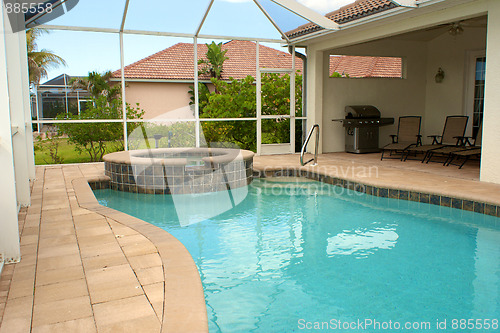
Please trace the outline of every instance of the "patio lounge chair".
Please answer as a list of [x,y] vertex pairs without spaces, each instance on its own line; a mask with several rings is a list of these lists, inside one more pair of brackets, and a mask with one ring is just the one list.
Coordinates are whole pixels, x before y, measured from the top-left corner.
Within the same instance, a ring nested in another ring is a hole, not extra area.
[[[394,152],[402,154],[398,158],[402,160],[404,155],[404,151],[408,148],[412,146],[417,146],[421,145],[421,137],[420,133],[421,121],[421,116],[403,116],[399,117],[398,130],[397,135],[391,135],[392,143],[387,145],[382,148],[381,160],[384,159],[384,153],[389,150],[389,156],[391,156]],[[393,158],[393,157],[386,157],[385,158]]]
[[459,166],[459,169],[461,169],[465,163],[469,160],[470,157],[475,156],[480,156],[481,154],[481,148],[479,147],[474,147],[474,148],[458,151],[451,153],[451,155],[446,164],[446,166],[449,166],[454,159],[457,158],[463,157],[464,159],[462,163],[460,164],[453,164]]
[[424,153],[424,158],[420,161],[423,163],[426,159],[430,151],[448,146],[458,146],[461,142],[460,138],[463,138],[466,128],[468,120],[468,116],[447,116],[444,126],[442,136],[436,135],[427,136],[433,138],[432,144],[428,145],[424,145],[416,147],[410,147],[406,149],[406,154],[404,160],[406,161],[408,157],[411,152],[418,153]]
[[[427,164],[435,156],[444,156],[445,158],[443,165],[449,165],[449,162],[454,158],[453,153],[458,152],[464,152],[459,154],[466,154],[462,156],[469,154],[463,151],[474,150],[481,149],[482,137],[482,122],[475,137],[471,143],[472,137],[463,137],[458,139],[462,141],[459,146],[449,146],[429,151],[427,159]],[[470,156],[475,155],[474,153]]]

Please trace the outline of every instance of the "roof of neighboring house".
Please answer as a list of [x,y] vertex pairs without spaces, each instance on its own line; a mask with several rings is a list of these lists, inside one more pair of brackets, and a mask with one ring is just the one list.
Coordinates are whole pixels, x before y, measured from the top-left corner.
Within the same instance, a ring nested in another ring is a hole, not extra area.
[[58,76],[39,85],[40,86],[60,86],[69,85],[69,82],[74,78],[83,78],[80,76],[71,76],[66,74],[62,74]]
[[[390,9],[400,7],[389,0],[358,0],[353,3],[345,6],[335,11],[329,13],[324,16],[339,24],[345,23],[378,13]],[[324,29],[313,23],[309,23],[287,32],[286,35],[290,38],[295,38]]]
[[[125,78],[132,79],[173,80],[193,80],[194,76],[194,66],[193,62],[194,52],[193,44],[189,43],[179,43],[138,61],[125,67]],[[230,58],[224,62],[222,79],[227,79],[231,77],[235,79],[242,79],[249,75],[255,77],[256,71],[256,43],[249,41],[239,41],[233,40],[222,45],[222,50],[227,50],[226,57]],[[277,50],[276,49],[260,45],[259,53],[260,65],[261,68],[292,68],[292,56],[288,53]],[[206,59],[207,46],[204,44],[198,44],[198,59]],[[296,57],[296,69],[302,71],[302,62],[300,58]],[[113,71],[113,77],[121,77],[121,70]],[[209,79],[209,75],[200,75],[199,79]],[[197,67],[201,70],[202,64]]]
[[342,75],[348,75],[352,78],[366,78],[370,77],[387,78],[402,78],[402,59],[395,57],[383,57],[361,56],[350,56],[342,55],[340,56],[330,56],[330,69],[329,73],[330,77],[334,72],[336,72]]

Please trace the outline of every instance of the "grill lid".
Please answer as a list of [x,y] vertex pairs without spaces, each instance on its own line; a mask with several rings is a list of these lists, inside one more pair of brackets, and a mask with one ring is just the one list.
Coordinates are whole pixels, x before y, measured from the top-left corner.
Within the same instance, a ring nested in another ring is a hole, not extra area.
[[345,109],[346,116],[345,117],[346,119],[359,118],[380,118],[381,114],[379,110],[374,106],[370,105],[354,105],[350,106],[346,106]]

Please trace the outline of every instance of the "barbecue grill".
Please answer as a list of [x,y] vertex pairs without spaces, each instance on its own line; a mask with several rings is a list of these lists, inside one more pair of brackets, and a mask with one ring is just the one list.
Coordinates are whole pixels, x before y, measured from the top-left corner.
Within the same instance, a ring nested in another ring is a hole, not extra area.
[[380,112],[375,106],[369,105],[356,105],[354,106],[345,106],[345,119],[334,119],[334,121],[339,121],[343,123],[343,127],[345,127],[345,151],[353,153],[364,153],[379,152],[379,127],[394,124],[394,118],[381,118]]

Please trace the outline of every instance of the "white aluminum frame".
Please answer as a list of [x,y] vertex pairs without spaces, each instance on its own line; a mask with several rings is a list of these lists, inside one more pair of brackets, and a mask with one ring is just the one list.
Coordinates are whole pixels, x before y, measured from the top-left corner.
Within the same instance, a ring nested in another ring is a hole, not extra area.
[[[259,131],[260,135],[257,140],[257,154],[260,155],[263,153],[263,147],[272,145],[276,146],[276,144],[262,144],[262,135],[261,137],[262,123],[262,119],[290,119],[290,126],[289,147],[290,151],[282,151],[282,153],[295,153],[295,122],[296,118],[305,118],[295,116],[296,105],[295,100],[295,79],[296,75],[295,64],[295,47],[292,45],[292,68],[257,68],[257,84],[256,91],[258,92],[257,109],[257,118],[259,122]],[[282,73],[290,75],[290,106],[288,115],[262,115],[262,103],[261,98],[262,74],[265,73]],[[280,145],[284,147],[284,144]]]
[[[330,30],[340,30],[340,25],[333,21],[303,5],[294,0],[270,0],[297,15],[325,29]],[[408,1],[416,1],[414,0],[405,0]]]
[[[68,94],[69,84],[64,85],[44,85],[43,88],[51,88],[64,89],[65,101],[65,109],[66,113],[69,113],[69,100]],[[34,87],[35,98],[36,108],[36,120],[42,119],[40,117],[39,98],[39,94],[43,94],[44,91],[40,92],[39,88],[40,84],[35,84]],[[89,101],[89,99],[81,99],[79,94],[81,93],[78,89],[76,92],[77,96],[76,99],[78,103],[78,115],[81,111],[80,103]],[[33,120],[32,123],[37,125],[37,121]],[[64,81],[67,82],[66,78],[65,76]],[[31,118],[31,113],[29,117],[26,118]],[[38,132],[40,130],[37,128]],[[29,95],[29,90],[28,93]]]
[[[124,148],[128,151],[128,143],[127,122],[160,122],[171,121],[196,123],[196,146],[200,147],[201,135],[201,122],[210,121],[257,121],[257,154],[261,154],[261,125],[262,119],[272,119],[276,117],[261,116],[261,96],[259,88],[256,93],[257,111],[257,116],[253,118],[200,118],[198,88],[199,79],[197,74],[198,70],[198,39],[227,40],[239,40],[252,41],[256,43],[256,61],[257,65],[256,72],[256,85],[261,84],[261,73],[269,72],[280,73],[290,73],[291,80],[295,80],[295,54],[292,52],[292,69],[259,69],[259,46],[261,42],[283,44],[283,40],[274,39],[215,35],[204,35],[200,33],[213,5],[214,0],[210,0],[206,10],[194,34],[184,33],[176,33],[160,31],[152,31],[125,29],[125,24],[127,16],[130,0],[126,0],[119,29],[52,25],[40,25],[40,28],[51,30],[110,33],[119,35],[120,45],[120,52],[122,99],[122,119],[74,120],[38,120],[33,122],[39,126],[43,124],[72,123],[108,123],[123,122]],[[124,42],[123,38],[124,34],[187,38],[192,38],[194,47],[194,73],[195,119],[165,119],[159,120],[127,119],[126,110],[126,100],[124,64]],[[316,24],[323,26],[327,29],[338,29],[338,25],[332,21],[329,27],[325,27],[326,18],[322,20],[299,4],[294,1],[285,0],[273,1],[286,9]],[[252,0],[255,4],[281,35],[288,45],[291,41],[257,0]],[[295,119],[308,119],[304,117],[295,117],[295,103],[291,103],[290,116],[284,116],[292,118],[290,132],[290,142],[292,146],[292,152],[294,152]],[[294,101],[295,91],[295,81],[291,81],[290,90],[290,100]],[[61,0],[56,3],[58,7],[63,4],[66,0]],[[26,23],[28,24],[44,15],[40,15]]]

